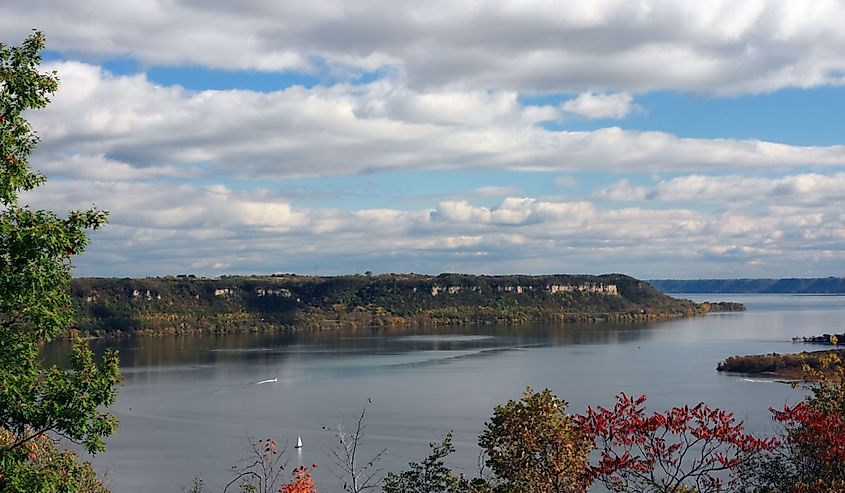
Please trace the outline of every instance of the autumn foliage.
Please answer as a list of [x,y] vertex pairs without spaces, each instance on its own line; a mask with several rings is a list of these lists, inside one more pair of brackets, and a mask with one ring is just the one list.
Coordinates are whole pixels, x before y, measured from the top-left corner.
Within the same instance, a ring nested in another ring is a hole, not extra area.
[[737,469],[750,455],[774,448],[778,442],[773,439],[759,439],[744,432],[743,424],[737,421],[731,413],[709,407],[702,403],[695,406],[675,407],[667,411],[647,413],[644,407],[646,396],[634,398],[623,393],[618,395],[614,409],[590,408],[578,420],[584,431],[595,438],[599,454],[596,463],[590,466],[591,476],[612,491],[637,492],[677,492],[693,490],[703,493],[725,491],[724,473]]
[[529,388],[519,401],[511,401],[496,408],[479,439],[479,444],[487,454],[487,464],[496,476],[492,480],[494,491],[529,491],[539,493],[565,493],[586,491],[590,481],[587,468],[587,459],[591,446],[591,439],[579,427],[572,416],[565,412],[567,403],[557,398],[548,389],[536,394]]
[[772,409],[773,419],[784,424],[788,443],[797,449],[808,458],[819,462],[836,463],[845,463],[845,423],[839,414],[826,412],[815,408],[806,402],[801,402],[791,407],[787,405],[782,411]]
[[305,466],[301,466],[293,470],[293,480],[290,482],[283,485],[279,491],[282,493],[317,493],[317,489],[310,472]]
[[824,493],[845,491],[845,407],[845,369],[838,355],[827,355],[818,369],[805,367],[806,376],[811,382],[808,386],[809,394],[804,401],[792,406],[785,406],[781,409],[771,409],[774,420],[783,426],[782,446],[763,457],[753,462],[748,482],[761,491],[785,491],[793,493]]

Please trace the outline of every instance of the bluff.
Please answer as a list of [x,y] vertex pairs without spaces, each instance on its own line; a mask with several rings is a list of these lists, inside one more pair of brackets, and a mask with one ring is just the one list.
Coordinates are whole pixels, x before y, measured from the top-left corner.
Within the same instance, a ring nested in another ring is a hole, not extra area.
[[218,278],[199,278],[187,276],[133,279],[97,278],[74,278],[71,289],[78,313],[76,331],[89,335],[126,334],[144,335],[178,333],[318,329],[349,327],[547,322],[560,323],[608,320],[615,321],[656,319],[693,315],[720,309],[719,305],[700,304],[666,296],[647,283],[622,274],[599,275],[485,276],[454,274],[431,276],[413,274],[357,275],[322,277],[287,274],[268,276],[226,276]]

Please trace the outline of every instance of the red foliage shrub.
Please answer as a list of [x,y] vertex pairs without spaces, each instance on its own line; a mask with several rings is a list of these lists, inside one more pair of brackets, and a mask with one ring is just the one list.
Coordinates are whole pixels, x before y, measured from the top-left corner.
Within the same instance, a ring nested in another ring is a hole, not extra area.
[[791,446],[800,448],[803,453],[816,460],[826,462],[845,462],[845,424],[840,413],[833,413],[822,411],[804,402],[800,402],[793,407],[785,406],[782,412],[771,408],[773,419],[783,424],[786,431],[786,439]]
[[294,478],[291,482],[284,484],[279,491],[282,493],[317,493],[317,489],[310,472],[305,466],[300,466],[292,471]]
[[588,408],[586,415],[579,417],[579,423],[587,434],[594,436],[599,453],[598,462],[590,467],[592,475],[612,491],[641,492],[681,492],[693,488],[701,493],[724,491],[723,476],[741,465],[751,455],[777,446],[775,439],[759,439],[743,431],[743,423],[737,422],[732,414],[718,409],[711,409],[702,403],[692,407],[675,407],[663,413],[646,414],[643,404],[647,397],[632,398],[623,393],[619,395],[613,409]]

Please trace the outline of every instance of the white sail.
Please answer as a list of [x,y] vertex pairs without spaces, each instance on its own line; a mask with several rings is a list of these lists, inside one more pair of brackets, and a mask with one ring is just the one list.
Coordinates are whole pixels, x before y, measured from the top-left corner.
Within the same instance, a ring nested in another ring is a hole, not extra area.
[[303,447],[303,445],[301,437],[298,437],[297,440],[297,444],[296,442],[295,448],[299,449]]

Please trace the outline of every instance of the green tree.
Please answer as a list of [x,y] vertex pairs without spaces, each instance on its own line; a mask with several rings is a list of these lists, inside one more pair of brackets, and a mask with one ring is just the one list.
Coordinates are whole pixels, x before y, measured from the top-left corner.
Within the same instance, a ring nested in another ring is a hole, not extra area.
[[572,416],[566,413],[567,403],[554,395],[547,389],[537,394],[530,387],[519,401],[512,401],[496,407],[493,415],[479,438],[479,446],[486,450],[487,458],[486,463],[494,473],[494,490],[501,492],[571,493],[585,491],[591,482],[588,470],[588,455],[593,445],[592,438],[582,432]]
[[443,459],[455,451],[452,442],[452,434],[448,433],[443,439],[441,443],[430,443],[431,454],[420,463],[414,462],[409,463],[410,469],[399,474],[389,473],[382,483],[383,493],[459,493],[469,491],[469,487],[467,482],[453,473],[445,464]]
[[44,47],[44,35],[35,31],[18,48],[0,44],[0,432],[0,492],[61,492],[90,491],[90,468],[58,452],[53,455],[64,460],[43,460],[43,447],[35,446],[53,437],[64,437],[81,444],[92,454],[105,450],[103,439],[116,429],[117,419],[101,410],[114,401],[120,376],[117,354],[112,351],[97,363],[87,345],[78,340],[71,352],[71,370],[44,366],[39,355],[41,345],[55,338],[72,326],[74,313],[69,287],[73,256],[81,253],[88,242],[87,230],[102,227],[108,214],[100,210],[71,211],[64,218],[51,211],[35,210],[20,203],[20,194],[44,183],[46,178],[30,169],[28,161],[38,142],[37,136],[24,116],[26,110],[44,108],[59,85],[56,73],[39,73],[40,52]]

